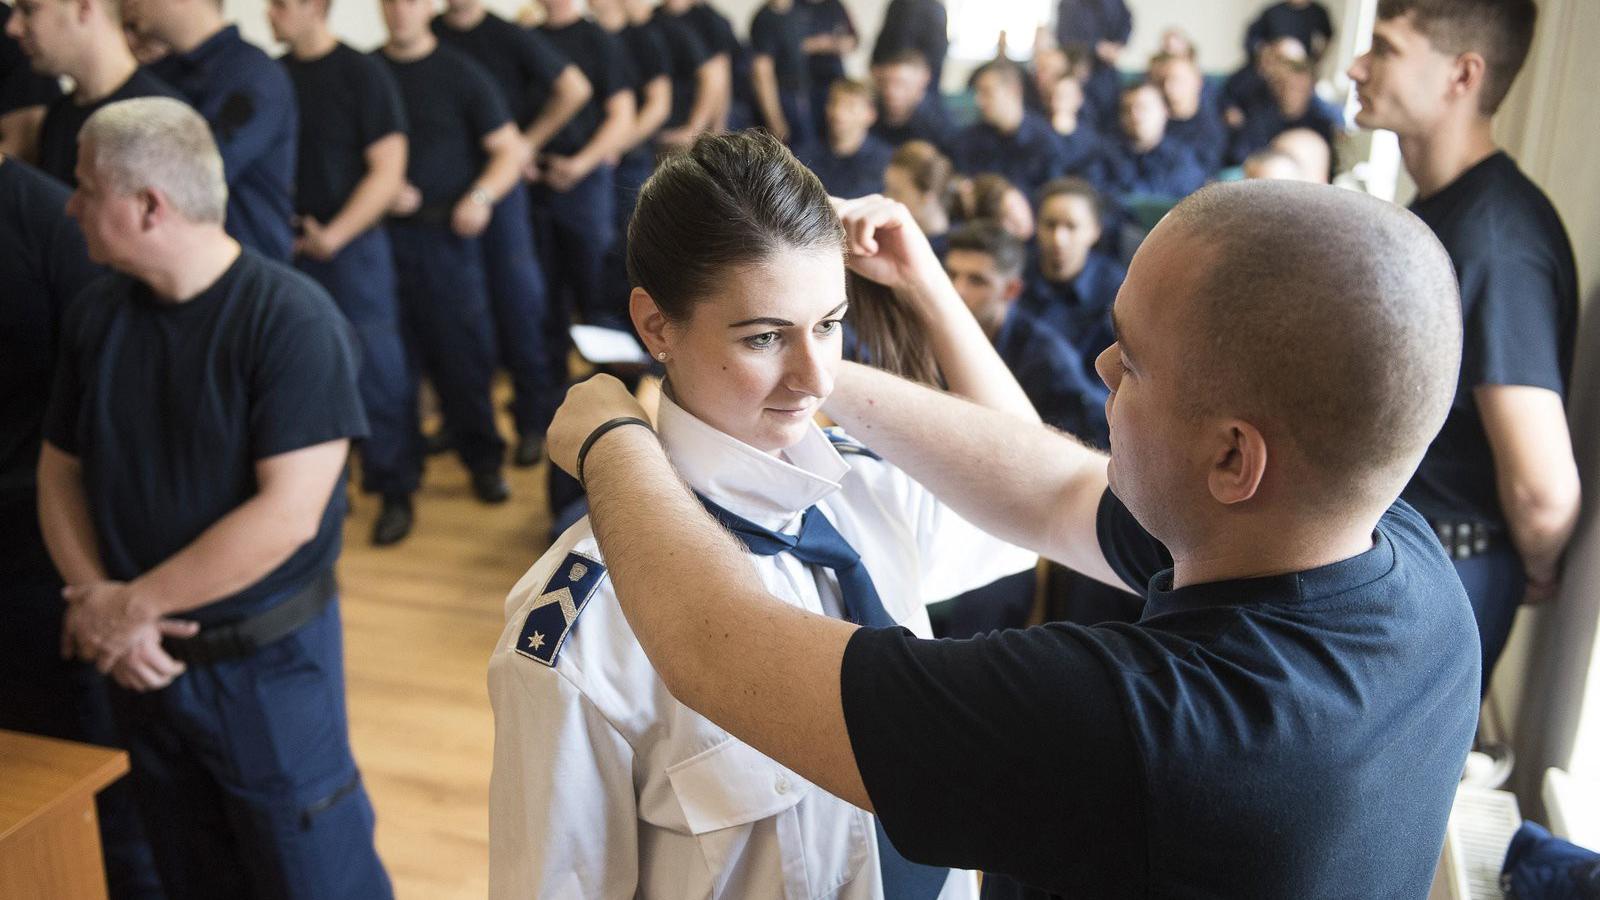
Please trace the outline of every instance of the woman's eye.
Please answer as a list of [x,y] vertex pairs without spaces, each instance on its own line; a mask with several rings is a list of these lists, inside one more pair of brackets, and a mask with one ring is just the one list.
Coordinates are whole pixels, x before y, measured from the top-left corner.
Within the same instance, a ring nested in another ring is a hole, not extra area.
[[778,337],[777,332],[769,332],[755,335],[745,339],[745,343],[756,349],[763,349],[771,346],[777,341]]
[[842,324],[841,320],[826,320],[818,325],[818,331],[822,334],[826,335],[834,333],[838,331]]

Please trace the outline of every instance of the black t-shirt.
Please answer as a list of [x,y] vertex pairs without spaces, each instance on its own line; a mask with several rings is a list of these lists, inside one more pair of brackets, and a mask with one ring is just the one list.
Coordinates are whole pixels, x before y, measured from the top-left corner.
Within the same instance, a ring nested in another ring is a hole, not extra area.
[[1426,896],[1462,766],[1476,727],[1479,682],[1476,628],[1464,590],[1427,523],[1402,502],[1391,507],[1376,526],[1373,549],[1333,565],[1286,575],[1173,588],[1169,556],[1108,491],[1097,515],[1100,548],[1124,582],[1147,593],[1140,622],[1089,627],[1060,623],[954,641],[919,641],[903,628],[860,629],[846,646],[841,675],[843,709],[856,761],[877,813],[896,848],[913,861],[983,869],[986,896],[1319,898]]
[[[87,287],[67,316],[44,435],[52,444],[80,459],[89,509],[108,576],[120,580],[133,579],[171,557],[256,493],[256,462],[332,440],[365,436],[367,426],[356,384],[357,362],[349,326],[325,291],[304,275],[247,249],[209,289],[179,305],[156,300],[146,285],[120,273],[106,276]],[[266,576],[238,593],[183,615],[209,625],[247,617],[279,603],[310,578],[332,566],[339,553],[346,500],[343,475],[331,492],[317,535]]]
[[450,209],[469,189],[489,159],[482,145],[483,138],[511,121],[503,99],[486,71],[463,53],[442,44],[422,59],[404,62],[392,59],[379,49],[372,54],[385,63],[398,85],[409,129],[407,177],[423,196],[418,216],[447,220]]
[[315,60],[299,60],[290,55],[281,58],[294,85],[301,117],[297,172],[296,211],[325,223],[338,214],[368,170],[365,154],[370,145],[391,134],[406,132],[406,122],[399,91],[388,69],[376,60],[340,42],[332,51]]
[[629,69],[630,79],[635,89],[636,108],[642,108],[646,100],[645,90],[649,83],[660,77],[671,77],[671,64],[668,50],[659,25],[654,20],[641,24],[627,24],[619,34],[624,51],[624,61]]
[[1324,43],[1331,39],[1333,32],[1332,22],[1327,9],[1320,2],[1313,2],[1303,7],[1297,8],[1285,0],[1268,7],[1246,30],[1246,49],[1251,58],[1266,44],[1281,38],[1290,37],[1297,39],[1308,52],[1314,52],[1314,39],[1320,37]]
[[1436,520],[1471,519],[1503,527],[1505,519],[1497,491],[1493,457],[1472,390],[1481,385],[1524,385],[1548,389],[1566,397],[1573,362],[1578,307],[1576,270],[1571,245],[1558,214],[1544,194],[1504,152],[1496,152],[1432,196],[1412,203],[1411,210],[1432,228],[1451,257],[1460,284],[1464,331],[1460,377],[1455,398],[1445,421],[1403,496],[1424,515]]
[[555,48],[577,64],[591,83],[592,94],[588,102],[550,141],[547,150],[558,155],[573,155],[587,145],[604,121],[606,104],[616,93],[633,88],[629,80],[620,40],[589,19],[580,19],[560,28],[544,26],[540,30]]
[[0,574],[40,573],[53,571],[38,529],[35,478],[41,432],[62,319],[71,299],[101,271],[89,262],[79,226],[64,211],[70,192],[61,184],[16,159],[0,159],[0,286],[0,394],[0,536]]
[[184,99],[177,91],[146,70],[137,68],[126,81],[108,96],[87,105],[78,105],[69,94],[60,96],[49,105],[41,128],[39,142],[40,149],[39,168],[73,188],[78,184],[75,174],[78,151],[78,135],[83,125],[91,115],[106,105],[124,100],[155,96]]
[[794,0],[788,11],[780,13],[770,3],[763,5],[753,18],[750,28],[750,45],[754,57],[767,57],[771,59],[779,90],[790,93],[805,90],[809,85],[809,68],[802,44],[808,34],[809,24],[808,14],[798,0]]
[[14,10],[10,4],[0,3],[0,116],[25,107],[46,105],[62,93],[55,79],[34,72],[27,56],[19,44],[6,33],[5,28]]
[[691,112],[698,92],[698,70],[712,55],[686,16],[675,16],[668,13],[664,7],[659,7],[651,20],[658,28],[668,57],[668,73],[672,83],[672,108],[666,127],[679,127],[686,123]]
[[930,92],[938,93],[942,77],[942,69],[949,46],[947,10],[941,0],[891,0],[885,11],[882,25],[875,42],[871,56],[871,64],[876,65],[907,49],[919,51],[928,64],[931,73]]
[[478,25],[467,31],[461,31],[449,26],[442,15],[433,20],[431,28],[440,41],[460,51],[484,67],[500,90],[518,127],[525,129],[548,103],[554,82],[570,61],[537,31],[523,28],[491,13],[486,13]]

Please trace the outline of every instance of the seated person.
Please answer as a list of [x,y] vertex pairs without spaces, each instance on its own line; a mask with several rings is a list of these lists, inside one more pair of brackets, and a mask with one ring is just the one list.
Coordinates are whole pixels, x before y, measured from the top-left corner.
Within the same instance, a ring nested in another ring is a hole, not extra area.
[[1222,87],[1222,102],[1225,123],[1233,130],[1240,128],[1249,114],[1257,108],[1272,105],[1273,101],[1268,82],[1274,67],[1284,59],[1308,59],[1308,52],[1304,44],[1294,37],[1280,37],[1264,44],[1251,53],[1248,63],[1229,77]]
[[1102,156],[1100,186],[1109,194],[1119,199],[1140,195],[1181,198],[1203,186],[1208,176],[1191,148],[1166,134],[1168,109],[1161,91],[1152,83],[1146,82],[1127,89],[1122,95],[1119,139],[1106,142]]
[[1032,60],[1027,67],[1028,77],[1024,83],[1024,97],[1028,109],[1049,118],[1051,108],[1051,96],[1059,79],[1071,73],[1071,62],[1064,51],[1053,45],[1039,46],[1037,36]]
[[884,175],[885,195],[907,207],[918,226],[942,260],[950,228],[948,205],[953,186],[954,170],[950,160],[931,144],[920,141],[913,141],[903,145],[892,154]]
[[959,213],[961,219],[966,222],[981,220],[993,221],[1025,244],[1033,240],[1035,233],[1035,220],[1029,200],[1003,176],[995,173],[986,173],[964,181],[958,191]]
[[825,134],[805,148],[799,155],[802,161],[815,172],[831,195],[848,198],[883,192],[885,170],[894,151],[892,147],[869,132],[876,116],[870,88],[857,80],[840,79],[834,82],[828,94]]
[[1159,53],[1150,61],[1149,80],[1161,91],[1169,110],[1166,135],[1191,149],[1208,176],[1215,174],[1222,166],[1229,145],[1229,131],[1222,117],[1217,96],[1206,84],[1203,73],[1193,57]]
[[[891,290],[899,270],[848,238],[819,181],[767,134],[703,135],[686,154],[666,159],[640,195],[628,252],[634,323],[667,375],[656,424],[667,454],[707,507],[749,550],[741,562],[759,572],[771,591],[795,607],[873,625],[901,625],[928,636],[927,603],[1032,567],[1037,559],[958,520],[918,484],[842,433],[821,431],[812,418],[831,391],[847,301],[846,248],[858,273],[883,277]],[[972,874],[912,865],[896,855],[869,813],[816,787],[682,705],[662,684],[622,614],[587,517],[563,534],[507,597],[507,624],[488,667],[497,741],[490,795],[491,897],[771,898],[825,895],[857,898],[974,897]],[[953,390],[1028,420],[1037,418],[949,285],[934,297],[895,296],[899,315],[866,317],[895,330],[865,340],[894,337],[942,347],[940,363]],[[893,258],[932,256],[903,207],[876,196],[842,206],[853,231]],[[940,341],[920,333],[917,322],[941,323]]]
[[1061,140],[1043,117],[1026,110],[1022,97],[1023,75],[1021,69],[1009,60],[995,60],[980,66],[972,78],[979,120],[958,132],[950,154],[958,170],[964,174],[999,172],[1030,196],[1044,184],[1064,172],[1066,160]]
[[1039,201],[1036,266],[1030,271],[1021,305],[1067,339],[1078,351],[1086,366],[1089,378],[1099,377],[1092,367],[1098,354],[1113,342],[1110,310],[1127,271],[1114,259],[1094,249],[1103,234],[1101,197],[1091,184],[1080,179],[1068,178],[1049,183],[1041,192]]
[[1327,8],[1316,0],[1281,0],[1266,8],[1247,28],[1245,38],[1246,51],[1253,57],[1263,47],[1282,38],[1293,38],[1306,49],[1308,56],[1313,62],[1320,61],[1328,46],[1333,34],[1332,22]]
[[1058,136],[1062,154],[1062,174],[1093,177],[1100,161],[1103,138],[1084,108],[1085,98],[1083,84],[1069,73],[1058,79],[1048,96],[1049,121],[1052,128]]
[[913,49],[905,49],[892,54],[884,60],[872,64],[871,75],[878,102],[877,119],[872,130],[874,135],[894,147],[898,147],[911,140],[927,141],[946,153],[952,137],[952,130],[936,88],[930,84],[931,74],[927,62],[920,52]]
[[1233,159],[1242,160],[1250,154],[1267,146],[1278,134],[1293,129],[1309,129],[1322,136],[1330,148],[1345,126],[1342,111],[1316,95],[1314,69],[1309,59],[1280,51],[1272,52],[1275,62],[1267,70],[1267,84],[1270,101],[1246,111],[1243,123],[1233,134],[1230,155]]

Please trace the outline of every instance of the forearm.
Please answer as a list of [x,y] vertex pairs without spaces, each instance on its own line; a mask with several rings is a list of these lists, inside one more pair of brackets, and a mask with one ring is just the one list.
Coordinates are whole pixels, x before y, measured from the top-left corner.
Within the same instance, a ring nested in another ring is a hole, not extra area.
[[663,77],[647,86],[644,105],[638,109],[631,135],[620,152],[627,153],[649,141],[661,128],[669,118],[671,110],[671,96],[670,83]]
[[521,181],[521,172],[527,160],[525,146],[519,140],[516,146],[502,145],[491,151],[488,162],[472,185],[474,189],[482,189],[488,193],[492,202],[497,203]]
[[1574,465],[1568,471],[1548,473],[1541,484],[1513,483],[1508,479],[1501,479],[1498,491],[1507,520],[1511,538],[1530,580],[1545,584],[1557,578],[1561,558],[1575,528],[1579,513],[1580,491],[1576,470]]
[[697,87],[694,102],[689,114],[684,123],[691,133],[696,134],[711,129],[716,118],[719,98],[727,89],[724,69],[714,58],[703,65],[697,71]]
[[524,132],[525,140],[535,154],[568,122],[580,111],[591,95],[592,89],[588,80],[573,66],[558,76],[553,94]]
[[844,647],[856,626],[801,611],[770,596],[737,543],[712,520],[680,480],[654,437],[641,428],[625,427],[611,431],[594,444],[584,465],[592,520],[621,608],[650,660],[672,695],[747,743],[829,791],[865,808],[868,803],[845,730],[839,684]]
[[363,234],[384,218],[404,183],[403,170],[391,172],[370,169],[357,185],[341,210],[326,225],[326,229],[340,247]]
[[756,98],[765,121],[770,125],[787,124],[781,105],[777,81],[771,60],[766,58],[757,58],[752,67],[752,78]]
[[106,572],[100,556],[78,461],[46,443],[42,451],[37,480],[39,522],[48,552],[58,572],[67,584],[87,584],[106,580]]
[[717,90],[713,96],[712,112],[706,124],[706,130],[717,132],[726,131],[731,111],[732,95],[732,59],[725,54],[715,61]]
[[574,158],[586,172],[591,170],[608,158],[620,154],[632,134],[635,116],[633,96],[629,92],[613,96],[606,104],[606,114],[601,124],[589,142]]

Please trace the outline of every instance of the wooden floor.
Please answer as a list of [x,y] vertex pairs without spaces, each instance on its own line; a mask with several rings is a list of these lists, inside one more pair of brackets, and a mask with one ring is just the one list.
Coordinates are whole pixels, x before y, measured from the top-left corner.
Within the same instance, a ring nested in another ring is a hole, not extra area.
[[544,550],[549,518],[545,506],[545,463],[533,469],[506,469],[514,494],[509,504],[488,507],[473,499],[464,471],[454,456],[433,456],[416,502],[416,526],[410,538],[396,547],[373,548],[368,539],[379,502],[371,496],[356,497],[346,528],[341,573],[349,711],[354,751],[377,811],[377,846],[401,898],[483,898],[487,892],[487,796],[492,755],[493,726],[486,688],[486,662],[502,626],[502,605],[508,590]]

